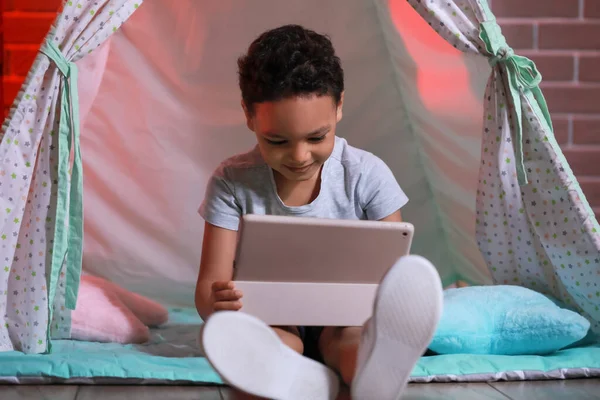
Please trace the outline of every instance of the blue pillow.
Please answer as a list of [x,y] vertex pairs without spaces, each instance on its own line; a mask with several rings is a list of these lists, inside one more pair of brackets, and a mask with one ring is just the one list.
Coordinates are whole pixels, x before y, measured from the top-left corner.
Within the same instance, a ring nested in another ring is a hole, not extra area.
[[438,354],[454,354],[458,353],[508,355],[541,355],[551,353],[574,343],[584,338],[590,327],[589,321],[577,313],[560,307],[543,294],[519,286],[500,285],[496,286],[478,286],[444,290],[444,307],[441,319],[429,349]]

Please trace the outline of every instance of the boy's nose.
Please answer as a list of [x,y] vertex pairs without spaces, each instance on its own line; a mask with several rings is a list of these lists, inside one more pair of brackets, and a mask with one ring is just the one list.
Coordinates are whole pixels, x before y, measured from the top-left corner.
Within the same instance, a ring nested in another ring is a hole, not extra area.
[[307,147],[303,145],[296,145],[292,150],[290,157],[291,161],[293,161],[295,165],[293,166],[302,166],[310,161],[310,153]]

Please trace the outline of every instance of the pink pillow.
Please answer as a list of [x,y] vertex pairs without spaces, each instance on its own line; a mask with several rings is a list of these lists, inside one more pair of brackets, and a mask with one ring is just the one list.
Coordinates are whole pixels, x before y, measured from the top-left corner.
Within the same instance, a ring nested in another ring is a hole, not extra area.
[[143,343],[149,340],[149,331],[148,326],[158,326],[168,321],[168,311],[161,305],[147,298],[126,290],[119,286],[102,278],[87,275],[82,277],[76,307],[71,316],[72,320],[71,339],[100,342],[112,342],[124,344],[137,343]]

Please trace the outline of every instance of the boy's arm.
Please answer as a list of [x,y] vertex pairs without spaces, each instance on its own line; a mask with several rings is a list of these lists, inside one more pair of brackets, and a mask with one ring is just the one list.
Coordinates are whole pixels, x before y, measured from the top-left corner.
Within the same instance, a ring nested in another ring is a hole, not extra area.
[[205,320],[213,313],[213,306],[214,302],[212,286],[215,282],[228,282],[232,280],[237,238],[237,231],[230,230],[218,227],[209,223],[205,223],[200,270],[196,286],[195,297],[195,305],[200,316]]
[[375,156],[367,157],[363,160],[364,167],[361,174],[357,189],[358,198],[361,208],[365,211],[367,219],[374,220],[397,222],[401,222],[401,216],[399,210],[408,202],[408,198],[399,185],[395,177],[389,167],[379,158]]
[[402,222],[401,210],[398,210],[397,211],[388,216],[381,219],[380,220],[380,221],[393,222]]

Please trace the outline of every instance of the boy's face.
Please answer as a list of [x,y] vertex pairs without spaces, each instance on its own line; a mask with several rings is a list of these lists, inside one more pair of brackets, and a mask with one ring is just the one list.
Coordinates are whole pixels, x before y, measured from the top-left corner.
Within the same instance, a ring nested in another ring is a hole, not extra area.
[[302,181],[311,179],[319,172],[322,166],[332,153],[335,141],[335,131],[336,125],[342,117],[343,93],[342,99],[337,107],[333,98],[327,95],[322,96],[294,97],[272,102],[259,103],[254,105],[254,112],[251,116],[244,106],[248,127],[256,134],[260,151],[267,164],[285,178],[292,181]]

